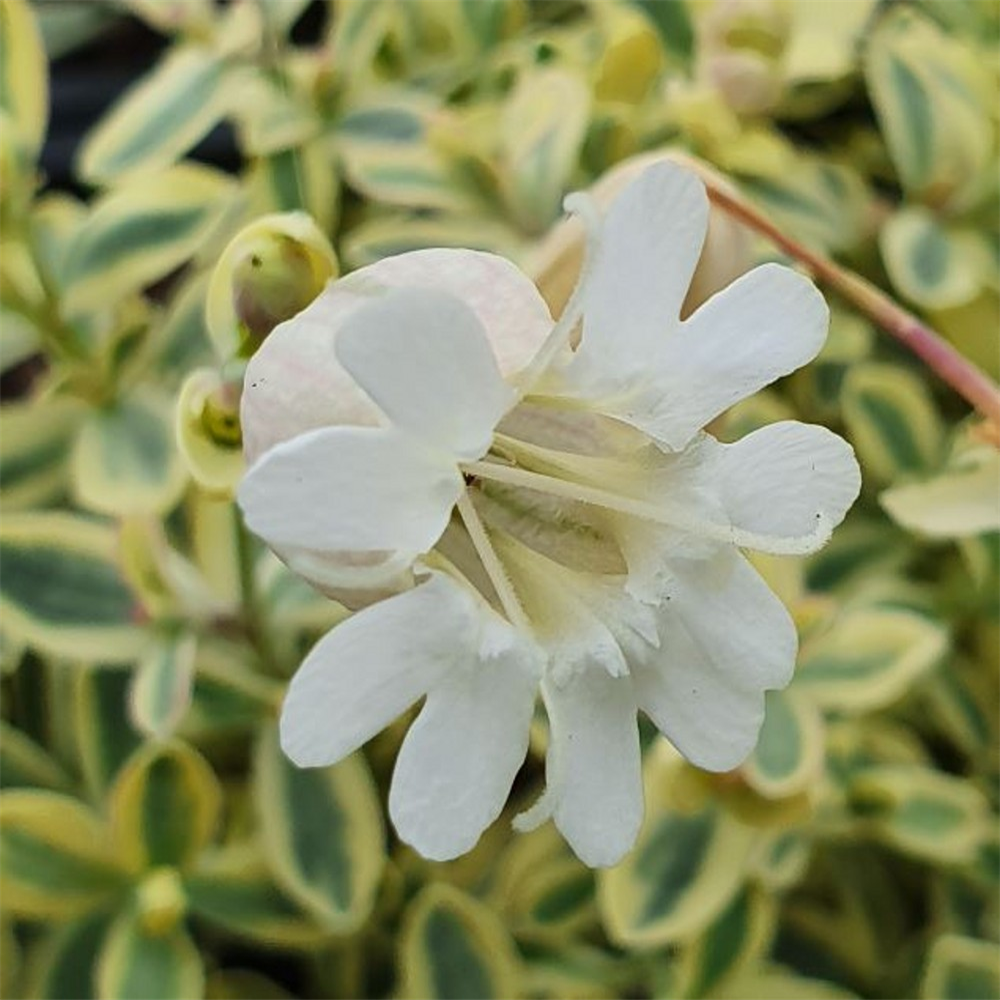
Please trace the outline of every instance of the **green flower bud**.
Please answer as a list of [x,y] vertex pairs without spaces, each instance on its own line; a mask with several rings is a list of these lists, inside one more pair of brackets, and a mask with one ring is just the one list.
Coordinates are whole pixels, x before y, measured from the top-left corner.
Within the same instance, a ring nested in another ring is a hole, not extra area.
[[213,273],[206,302],[206,323],[218,356],[224,363],[236,357],[249,358],[276,325],[296,315],[317,297],[329,279],[338,275],[338,265],[333,249],[309,216],[297,212],[264,216],[242,230],[225,249]]
[[242,436],[239,413],[241,381],[223,378],[216,369],[197,369],[189,375],[182,388],[178,399],[176,431],[179,450],[193,478],[203,490],[212,495],[230,497],[245,468],[242,451]]
[[318,274],[311,261],[308,249],[302,244],[280,233],[274,232],[261,235],[250,241],[232,270],[232,304],[238,320],[245,329],[246,339],[239,353],[245,357],[251,356],[254,350],[278,323],[295,315],[309,304],[322,289],[327,275]]
[[173,867],[160,867],[153,870],[140,884],[136,893],[136,899],[140,923],[144,931],[153,936],[162,936],[172,931],[184,917],[187,907],[186,895],[178,872]]

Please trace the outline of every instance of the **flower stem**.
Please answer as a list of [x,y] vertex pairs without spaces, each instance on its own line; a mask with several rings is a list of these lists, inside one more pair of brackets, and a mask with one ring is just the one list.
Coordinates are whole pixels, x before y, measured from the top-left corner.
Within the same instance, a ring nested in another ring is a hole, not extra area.
[[789,255],[809,268],[815,278],[836,291],[919,357],[988,420],[1000,427],[1000,387],[979,368],[933,330],[872,283],[827,257],[810,249],[788,236],[700,162],[697,167],[712,202],[732,217],[765,236]]
[[253,539],[240,517],[237,517],[237,550],[242,609],[243,625],[263,668],[269,673],[275,674],[280,673],[280,665],[268,629],[263,606],[256,580],[256,568],[255,549]]

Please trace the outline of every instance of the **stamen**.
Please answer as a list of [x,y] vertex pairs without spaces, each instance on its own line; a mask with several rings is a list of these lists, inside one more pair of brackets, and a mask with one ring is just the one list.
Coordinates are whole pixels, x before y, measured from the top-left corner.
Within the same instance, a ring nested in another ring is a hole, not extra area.
[[531,625],[523,610],[509,578],[491,542],[467,490],[464,490],[457,501],[457,509],[482,564],[497,594],[509,621],[519,630],[528,635],[532,634]]
[[696,534],[707,539],[778,555],[799,555],[814,551],[828,541],[833,529],[824,515],[817,513],[815,530],[805,535],[785,537],[767,535],[739,528],[733,525],[702,520],[688,511],[671,505],[650,502],[620,495],[601,489],[526,470],[490,462],[476,461],[461,464],[464,473],[483,479],[489,479],[542,492],[636,517],[640,519]]
[[591,197],[585,192],[575,192],[566,196],[563,202],[565,212],[578,216],[585,229],[585,244],[584,257],[576,284],[558,320],[529,364],[517,377],[518,387],[522,397],[526,396],[567,342],[583,313],[583,292],[594,266],[597,257],[601,224],[600,214]]

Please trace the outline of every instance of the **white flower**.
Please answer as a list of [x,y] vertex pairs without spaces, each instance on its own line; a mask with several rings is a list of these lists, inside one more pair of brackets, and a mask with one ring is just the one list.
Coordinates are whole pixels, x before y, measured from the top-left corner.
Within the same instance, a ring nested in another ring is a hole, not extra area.
[[[769,264],[739,278],[682,322],[679,317],[707,226],[707,198],[694,176],[672,165],[656,165],[627,188],[603,220],[589,219],[595,248],[580,285],[554,328],[530,283],[496,258],[461,250],[400,255],[330,286],[317,303],[275,331],[249,366],[243,413],[250,439],[280,441],[256,459],[239,493],[248,523],[296,567],[328,587],[393,587],[397,593],[359,613],[318,643],[291,684],[282,719],[283,745],[302,766],[330,763],[354,749],[426,693],[428,700],[406,738],[394,775],[389,807],[401,836],[431,858],[450,857],[467,849],[500,811],[522,758],[538,679],[550,725],[546,792],[518,823],[523,828],[551,816],[578,855],[592,866],[614,864],[634,841],[643,812],[637,715],[642,710],[692,762],[715,771],[735,768],[754,746],[763,716],[764,692],[789,682],[798,641],[789,615],[739,550],[802,554],[821,546],[858,494],[859,472],[849,445],[824,428],[785,421],[723,446],[702,428],[732,404],[815,357],[825,337],[827,307],[806,277]],[[346,384],[344,371],[356,380],[339,415],[333,399],[295,400],[296,385]],[[567,344],[582,311],[582,341],[575,352]],[[449,263],[447,295],[432,259]],[[378,426],[342,426],[346,417]]]

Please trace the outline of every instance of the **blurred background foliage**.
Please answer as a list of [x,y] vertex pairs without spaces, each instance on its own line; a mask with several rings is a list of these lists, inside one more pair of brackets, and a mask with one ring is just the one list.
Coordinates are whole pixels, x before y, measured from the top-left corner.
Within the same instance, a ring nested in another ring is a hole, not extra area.
[[[296,771],[278,751],[275,721],[286,681],[313,640],[347,613],[294,578],[241,528],[230,495],[242,471],[237,401],[243,360],[272,325],[307,302],[329,276],[413,247],[452,245],[495,250],[521,263],[558,307],[573,263],[573,237],[549,232],[566,191],[590,186],[618,164],[650,150],[682,150],[714,165],[796,240],[837,257],[924,317],[994,377],[998,374],[998,4],[993,0],[658,0],[232,0],[115,1],[0,3],[0,156],[2,699],[0,731],[0,963],[3,996],[68,998],[463,997],[998,997],[998,434],[866,318],[834,298],[830,341],[814,364],[731,411],[716,431],[728,439],[783,416],[825,423],[851,439],[863,464],[864,494],[828,548],[808,560],[761,560],[761,569],[793,610],[802,638],[799,668],[789,689],[771,694],[760,745],[745,766],[726,776],[698,772],[657,737],[646,740],[647,819],[637,847],[617,868],[593,873],[578,862],[550,827],[519,837],[508,823],[541,783],[540,740],[519,779],[510,809],[467,858],[430,864],[397,842],[384,822],[386,789],[403,722],[333,769]],[[64,155],[85,91],[73,69],[139,36],[142,70]],[[248,237],[261,246],[265,275],[249,285],[225,247],[246,224],[270,214]],[[777,252],[743,232],[747,266]]]

